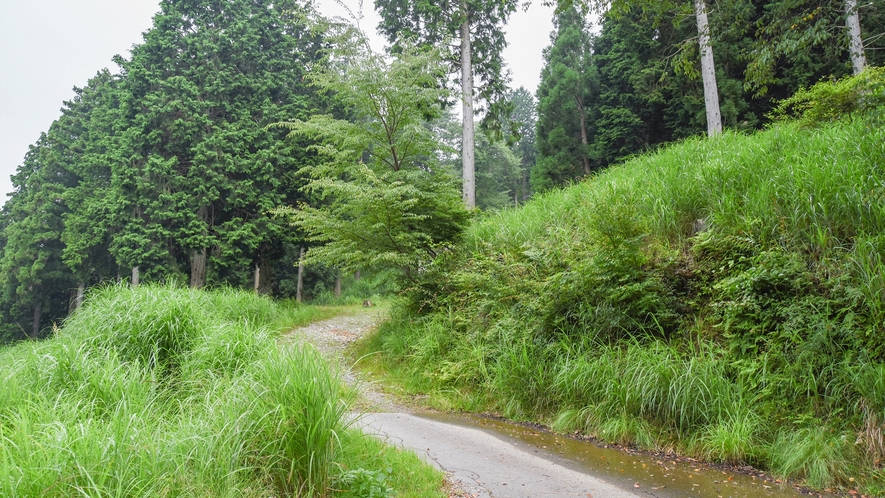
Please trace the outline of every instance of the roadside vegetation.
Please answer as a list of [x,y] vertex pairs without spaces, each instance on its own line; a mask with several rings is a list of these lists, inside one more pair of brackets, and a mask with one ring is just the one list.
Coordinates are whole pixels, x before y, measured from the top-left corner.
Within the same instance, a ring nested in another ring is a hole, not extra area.
[[783,103],[778,124],[752,135],[729,132],[712,139],[692,139],[603,171],[586,181],[536,197],[523,208],[488,214],[468,228],[463,243],[432,263],[398,303],[389,322],[362,347],[372,361],[411,392],[429,393],[435,405],[446,408],[495,411],[511,418],[543,421],[562,431],[581,431],[606,440],[699,456],[712,461],[753,465],[816,488],[840,487],[875,495],[885,494],[885,237],[885,128],[882,121],[885,86],[881,69],[841,82],[820,84]]
[[78,496],[349,497],[431,496],[441,488],[442,476],[410,454],[386,446],[352,428],[348,408],[353,395],[312,347],[297,343],[281,347],[276,340],[281,331],[332,315],[332,311],[310,306],[289,305],[238,290],[202,291],[144,284],[137,288],[111,286],[91,292],[86,302],[51,338],[40,342],[23,342],[0,351],[0,496],[66,497]]

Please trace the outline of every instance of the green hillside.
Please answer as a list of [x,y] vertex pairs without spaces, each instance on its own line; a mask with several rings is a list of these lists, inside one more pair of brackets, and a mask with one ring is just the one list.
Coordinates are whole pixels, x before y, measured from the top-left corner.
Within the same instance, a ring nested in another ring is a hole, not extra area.
[[580,430],[608,440],[679,452],[731,463],[749,463],[820,488],[839,485],[885,494],[885,438],[885,170],[885,132],[879,110],[813,128],[789,122],[752,135],[730,133],[711,139],[691,139],[607,170],[572,187],[539,196],[523,208],[487,215],[468,230],[465,242],[425,270],[422,282],[407,293],[399,311],[366,348],[383,352],[381,364],[413,391],[430,392],[438,405],[493,410],[513,418],[545,421],[564,431]]

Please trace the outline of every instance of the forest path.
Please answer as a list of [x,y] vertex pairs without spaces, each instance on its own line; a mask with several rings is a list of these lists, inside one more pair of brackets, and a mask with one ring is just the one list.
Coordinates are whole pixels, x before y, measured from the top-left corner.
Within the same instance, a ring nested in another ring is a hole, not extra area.
[[345,382],[360,389],[361,397],[357,409],[362,412],[358,423],[364,430],[394,445],[410,449],[445,472],[451,497],[529,498],[534,497],[629,498],[637,495],[597,478],[564,466],[562,460],[546,451],[516,444],[487,431],[433,419],[430,412],[415,406],[408,406],[397,398],[383,392],[378,385],[367,380],[348,363],[345,350],[349,344],[373,330],[384,318],[383,312],[369,308],[292,330],[283,340],[303,339],[315,345],[326,358],[339,365]]

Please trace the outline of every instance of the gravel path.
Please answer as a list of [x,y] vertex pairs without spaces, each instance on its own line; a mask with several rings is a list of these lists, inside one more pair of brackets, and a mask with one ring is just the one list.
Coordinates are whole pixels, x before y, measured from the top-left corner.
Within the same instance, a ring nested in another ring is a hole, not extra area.
[[337,364],[346,383],[351,386],[357,387],[361,395],[358,405],[354,407],[355,411],[364,412],[378,412],[409,413],[413,411],[390,395],[383,392],[372,382],[354,370],[349,362],[341,361],[346,359],[344,352],[348,345],[373,330],[384,317],[384,312],[375,310],[367,310],[353,315],[341,316],[311,324],[307,326],[295,329],[285,336],[283,340],[304,339],[311,343],[330,361]]
[[[325,358],[337,365],[346,383],[357,388],[361,396],[354,411],[364,413],[413,413],[419,410],[402,402],[395,397],[382,391],[376,384],[353,369],[351,364],[346,359],[345,350],[352,343],[373,330],[385,318],[385,312],[368,309],[353,315],[339,316],[295,329],[283,336],[282,341],[306,340],[315,346]],[[445,484],[450,498],[478,496],[470,491],[450,472],[446,472]]]

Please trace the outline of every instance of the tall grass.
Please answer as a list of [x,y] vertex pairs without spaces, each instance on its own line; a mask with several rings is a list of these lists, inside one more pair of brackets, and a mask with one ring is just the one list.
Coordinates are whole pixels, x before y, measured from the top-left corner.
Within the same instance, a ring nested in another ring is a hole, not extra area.
[[440,405],[495,409],[509,416],[550,422],[563,430],[582,430],[609,439],[683,451],[718,461],[755,464],[818,486],[849,485],[849,475],[873,490],[884,458],[881,366],[885,364],[885,297],[882,232],[885,227],[885,128],[866,118],[809,129],[786,123],[751,136],[728,133],[714,139],[692,139],[607,170],[582,183],[538,197],[524,207],[490,214],[471,225],[463,246],[425,270],[422,290],[406,296],[400,310],[365,347],[365,352],[381,351],[380,364],[410,390],[432,393]]
[[[24,343],[0,350],[0,496],[111,496],[115,497],[160,496],[268,497],[284,495],[311,497],[331,496],[340,457],[354,451],[342,447],[342,435],[348,431],[348,399],[337,376],[310,347],[298,344],[281,350],[274,339],[283,323],[305,322],[323,314],[314,308],[288,308],[253,294],[226,290],[207,292],[168,287],[141,286],[136,289],[112,286],[92,293],[83,305],[49,341]],[[345,439],[353,444],[361,437],[354,434]]]

